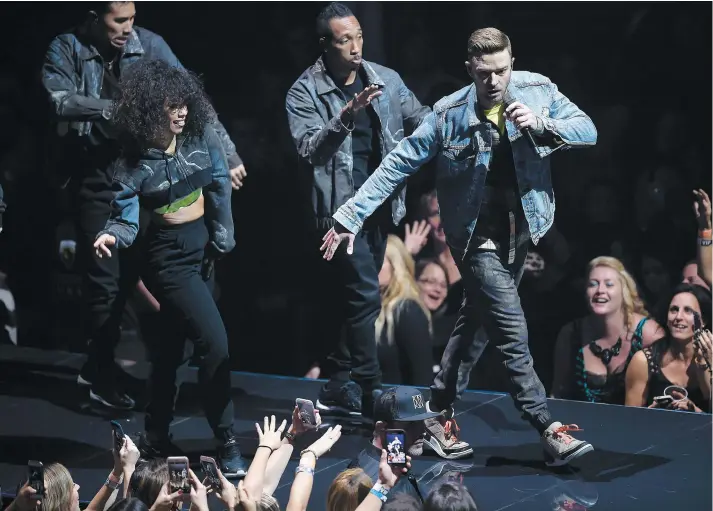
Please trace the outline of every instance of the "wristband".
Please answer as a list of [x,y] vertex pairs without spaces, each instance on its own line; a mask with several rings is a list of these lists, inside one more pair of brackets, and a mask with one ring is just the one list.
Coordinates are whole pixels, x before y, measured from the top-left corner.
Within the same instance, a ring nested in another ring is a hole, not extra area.
[[698,234],[701,239],[711,240],[713,236],[713,231],[710,229],[701,229]]
[[306,453],[310,453],[315,457],[315,461],[319,459],[319,458],[315,452],[310,449],[304,449],[300,454],[301,457],[305,455]]
[[302,473],[306,473],[312,476],[314,476],[315,472],[313,468],[303,465],[298,465],[295,471],[295,475],[302,472]]
[[710,246],[713,244],[713,240],[710,239],[712,238],[703,238],[699,237],[698,240],[698,244],[703,247]]
[[107,478],[104,484],[107,487],[113,490],[115,490],[122,484],[123,480],[123,475],[117,480],[113,478],[113,473],[111,473]]
[[290,444],[293,444],[296,437],[296,435],[288,431],[284,433],[284,438],[287,439]]
[[274,449],[266,445],[258,445],[257,449],[262,448],[266,448],[270,450],[271,451],[270,455],[271,453],[271,456],[274,451]]

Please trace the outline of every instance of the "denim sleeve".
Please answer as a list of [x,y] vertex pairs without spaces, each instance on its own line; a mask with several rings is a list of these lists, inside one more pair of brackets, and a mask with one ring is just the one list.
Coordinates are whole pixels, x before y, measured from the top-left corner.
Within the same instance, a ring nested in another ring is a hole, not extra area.
[[[237,152],[236,147],[228,134],[226,129],[218,119],[217,115],[214,111],[214,121],[212,124],[225,151],[230,169],[237,167],[243,163]],[[181,69],[185,69],[180,61],[165,40],[160,36],[153,34],[152,42],[157,55],[163,60],[171,65]]]
[[317,111],[313,100],[303,83],[297,82],[288,92],[286,100],[286,107],[290,131],[300,157],[306,160],[312,165],[325,165],[329,159],[334,156],[350,131],[343,125],[339,114],[335,116],[325,124]]
[[437,124],[436,114],[431,112],[422,122],[412,135],[401,140],[395,148],[385,157],[380,165],[360,188],[356,194],[337,210],[333,217],[340,224],[351,232],[355,234],[362,228],[364,222],[397,188],[407,177],[413,174],[436,155],[440,147],[440,137]]
[[407,133],[413,133],[416,129],[431,111],[429,107],[421,105],[416,97],[399,77],[399,93],[401,104],[402,115]]
[[546,131],[558,138],[565,147],[583,147],[595,145],[597,140],[597,131],[590,117],[581,110],[565,96],[560,92],[555,84],[550,82],[549,86],[551,98],[550,116],[541,118]]
[[55,115],[65,120],[90,121],[88,120],[110,119],[112,108],[112,100],[95,98],[78,94],[75,80],[78,79],[71,53],[71,47],[68,42],[58,37],[51,42],[45,57],[41,73],[43,86],[48,94]]
[[213,249],[221,254],[225,254],[229,252],[235,247],[234,226],[232,214],[231,195],[232,190],[227,158],[221,141],[215,130],[209,126],[205,132],[205,139],[211,159],[213,180],[204,190],[206,199],[206,213],[210,238],[210,243]]
[[120,181],[114,179],[112,185],[113,198],[112,199],[112,214],[102,231],[97,234],[97,238],[103,234],[109,234],[115,237],[117,241],[116,246],[121,249],[126,248],[132,245],[137,235],[139,226],[139,212],[140,208],[138,195],[132,187]]

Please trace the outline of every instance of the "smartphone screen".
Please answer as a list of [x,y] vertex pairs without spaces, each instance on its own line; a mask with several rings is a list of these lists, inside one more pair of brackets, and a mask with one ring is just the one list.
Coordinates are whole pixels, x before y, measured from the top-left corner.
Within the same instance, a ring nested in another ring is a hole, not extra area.
[[317,422],[315,414],[315,410],[313,402],[305,399],[297,398],[295,402],[298,407],[300,418],[305,425],[309,427],[316,427]]
[[120,424],[116,421],[110,421],[111,426],[113,431],[114,439],[114,449],[118,454],[123,446],[125,433],[124,433],[123,429]]
[[702,324],[700,315],[696,312],[692,310],[694,321],[694,331],[697,331],[702,330]]
[[189,468],[188,459],[185,457],[168,457],[167,461],[169,473],[169,483],[172,493],[179,490],[183,490],[184,493],[190,493],[190,486],[188,468]]
[[387,430],[385,434],[386,440],[387,462],[391,465],[406,465],[405,434],[403,430]]
[[212,488],[216,489],[220,489],[222,486],[221,481],[218,475],[216,462],[213,458],[205,456],[201,456],[200,460],[203,472],[207,478],[209,483]]
[[28,463],[28,484],[36,491],[35,498],[40,498],[44,497],[44,468],[42,462],[31,460]]

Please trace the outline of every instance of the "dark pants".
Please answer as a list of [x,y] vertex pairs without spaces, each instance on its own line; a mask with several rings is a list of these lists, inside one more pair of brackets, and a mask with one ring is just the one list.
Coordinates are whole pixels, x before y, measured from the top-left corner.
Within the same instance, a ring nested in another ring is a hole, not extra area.
[[384,210],[379,210],[355,237],[353,254],[347,255],[345,246],[340,246],[332,261],[336,276],[343,292],[344,314],[346,333],[345,337],[341,337],[336,350],[329,355],[325,368],[330,375],[330,386],[340,385],[350,379],[360,385],[366,394],[381,387],[381,374],[378,362],[375,333],[375,323],[381,309],[381,301],[378,277],[384,259],[387,237],[386,223]]
[[482,224],[479,217],[476,234],[496,241],[496,250],[478,249],[480,242],[474,235],[467,252],[457,247],[450,247],[463,279],[465,296],[458,320],[443,355],[440,371],[431,387],[433,404],[440,410],[449,407],[459,398],[467,387],[470,373],[489,341],[493,342],[499,351],[510,381],[509,391],[522,416],[542,433],[552,421],[547,406],[545,390],[534,369],[528,343],[528,330],[517,289],[523,273],[529,238],[528,224],[519,208],[515,213],[515,246],[514,261],[509,264],[510,236],[505,223],[497,222],[497,229]]
[[234,411],[230,388],[230,369],[227,334],[223,322],[209,286],[203,279],[201,271],[205,248],[209,239],[204,217],[195,221],[175,226],[150,225],[146,234],[147,262],[145,277],[147,286],[161,304],[160,319],[164,334],[150,343],[152,369],[149,384],[149,401],[147,406],[145,428],[150,437],[156,439],[165,438],[172,420],[182,373],[193,354],[198,357],[199,365],[198,379],[205,415],[216,437],[225,442],[232,434]]
[[83,282],[83,324],[86,337],[91,341],[89,347],[89,361],[96,371],[96,378],[93,383],[98,387],[112,387],[114,374],[113,367],[115,349],[120,339],[120,330],[124,309],[129,296],[134,292],[139,276],[141,242],[139,238],[130,248],[123,250],[113,250],[111,258],[97,258],[93,245],[97,235],[105,226],[112,212],[110,181],[107,169],[109,161],[101,160],[94,165],[84,164],[91,170],[82,177],[77,190],[70,192],[70,197],[76,197],[78,236],[77,261]]

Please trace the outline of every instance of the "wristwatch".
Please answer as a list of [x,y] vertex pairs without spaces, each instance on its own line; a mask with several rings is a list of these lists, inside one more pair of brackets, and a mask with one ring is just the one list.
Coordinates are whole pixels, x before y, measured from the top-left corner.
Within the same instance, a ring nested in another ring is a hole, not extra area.
[[123,480],[123,475],[117,480],[113,479],[112,476],[114,474],[110,474],[107,478],[104,484],[104,485],[112,490],[115,490],[122,484]]

